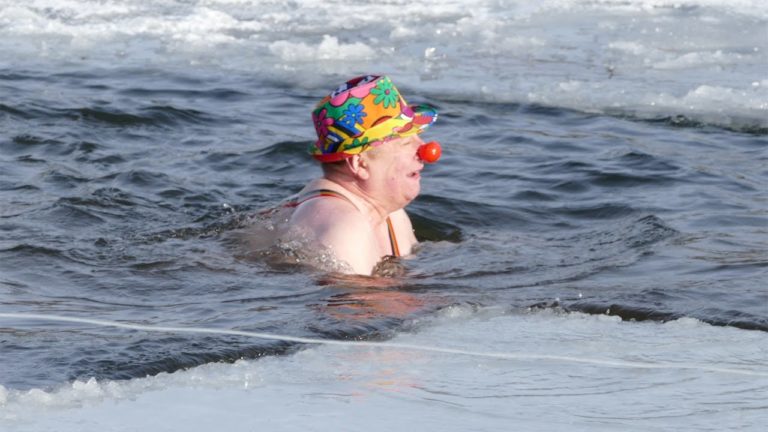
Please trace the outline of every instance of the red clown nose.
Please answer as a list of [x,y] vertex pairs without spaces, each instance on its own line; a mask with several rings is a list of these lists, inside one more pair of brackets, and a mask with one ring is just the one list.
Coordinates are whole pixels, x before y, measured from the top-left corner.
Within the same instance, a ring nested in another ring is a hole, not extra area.
[[418,151],[418,155],[420,159],[426,163],[432,163],[436,162],[440,158],[442,150],[440,145],[437,141],[433,141],[424,144],[419,147]]

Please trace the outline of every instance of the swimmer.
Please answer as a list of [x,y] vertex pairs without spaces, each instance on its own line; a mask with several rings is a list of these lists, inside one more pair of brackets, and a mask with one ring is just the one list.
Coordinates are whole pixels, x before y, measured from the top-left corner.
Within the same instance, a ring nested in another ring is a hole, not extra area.
[[348,265],[346,273],[370,275],[384,258],[410,255],[417,243],[411,221],[404,208],[417,197],[420,191],[420,178],[424,164],[436,161],[440,155],[440,146],[436,142],[425,143],[419,135],[437,119],[437,111],[429,105],[408,105],[388,77],[368,75],[352,79],[321,100],[311,114],[318,138],[310,147],[311,154],[321,165],[323,176],[308,183],[288,204],[294,209],[288,220],[288,227],[307,233],[332,252],[335,257]]

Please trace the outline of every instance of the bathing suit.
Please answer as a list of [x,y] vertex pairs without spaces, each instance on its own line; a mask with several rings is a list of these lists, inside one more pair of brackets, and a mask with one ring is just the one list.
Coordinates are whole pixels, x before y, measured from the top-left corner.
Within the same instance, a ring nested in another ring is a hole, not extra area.
[[[307,201],[315,198],[324,197],[336,197],[345,200],[351,204],[355,205],[351,200],[342,194],[333,190],[327,189],[319,189],[310,191],[302,195],[296,199],[284,205],[287,207],[294,208]],[[394,228],[390,217],[388,216],[386,220],[392,255],[396,257],[401,256],[396,238]]]

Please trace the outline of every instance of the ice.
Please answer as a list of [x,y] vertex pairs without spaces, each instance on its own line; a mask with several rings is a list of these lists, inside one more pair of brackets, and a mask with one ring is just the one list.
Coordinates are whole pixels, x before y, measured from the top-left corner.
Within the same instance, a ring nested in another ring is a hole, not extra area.
[[328,82],[365,72],[390,73],[403,88],[419,87],[422,95],[451,100],[466,99],[488,102],[542,104],[584,111],[647,118],[686,116],[693,120],[728,127],[768,127],[764,93],[751,84],[766,79],[765,66],[768,62],[768,39],[764,38],[768,19],[768,3],[757,0],[739,0],[726,3],[716,0],[546,0],[541,2],[474,0],[452,0],[429,6],[407,1],[301,2],[214,0],[77,1],[37,0],[22,3],[0,0],[0,66],[42,62],[55,69],[61,63],[93,68],[157,65],[208,67],[262,76],[291,85],[313,86],[323,92]]
[[[252,430],[256,428],[325,430],[336,427],[382,431],[417,423],[425,428],[445,430],[499,430],[510,424],[542,430],[594,430],[596,424],[609,430],[718,429],[760,430],[764,406],[759,390],[768,386],[768,366],[764,357],[767,342],[761,333],[713,326],[688,318],[665,323],[623,322],[618,317],[549,311],[531,312],[506,310],[500,307],[481,309],[450,307],[419,324],[417,330],[376,345],[313,346],[292,355],[238,361],[232,364],[209,364],[184,371],[125,381],[77,381],[48,392],[40,389],[21,391],[1,389],[0,426],[16,431],[182,430]],[[433,352],[439,348],[457,351]]]
[[292,61],[310,62],[316,60],[331,60],[335,59],[344,61],[353,60],[365,60],[373,57],[377,54],[371,47],[359,42],[348,44],[339,43],[338,38],[328,35],[324,35],[321,42],[317,46],[311,45],[301,42],[297,43],[293,43],[283,40],[272,43],[269,47],[270,51],[278,56],[283,60]]

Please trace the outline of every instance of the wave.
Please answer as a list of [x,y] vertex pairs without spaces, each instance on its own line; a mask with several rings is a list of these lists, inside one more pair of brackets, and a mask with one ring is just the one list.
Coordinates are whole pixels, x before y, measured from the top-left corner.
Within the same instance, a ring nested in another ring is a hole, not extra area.
[[[170,106],[150,106],[139,109],[135,114],[121,110],[102,107],[67,108],[57,108],[25,105],[17,107],[2,105],[0,109],[14,117],[25,120],[31,120],[54,121],[60,119],[87,123],[91,123],[95,126],[122,127],[152,126],[159,127],[189,124],[194,125],[210,123],[220,123],[221,120],[201,111]],[[27,144],[35,143],[36,139],[30,135],[14,137],[14,142]]]

